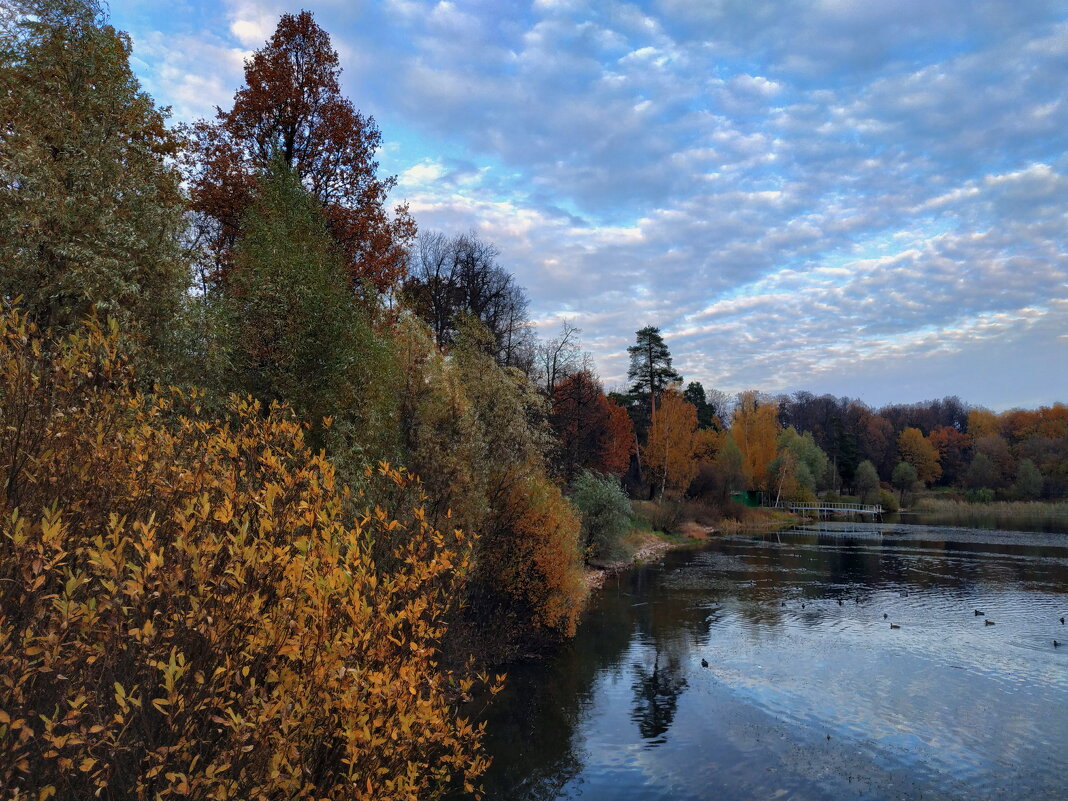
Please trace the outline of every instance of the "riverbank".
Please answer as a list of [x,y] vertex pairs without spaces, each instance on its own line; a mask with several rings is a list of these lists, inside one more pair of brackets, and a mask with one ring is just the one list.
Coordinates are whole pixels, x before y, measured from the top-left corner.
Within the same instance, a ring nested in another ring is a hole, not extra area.
[[590,591],[601,589],[607,577],[638,564],[659,561],[668,551],[699,547],[716,535],[729,534],[745,531],[772,530],[788,528],[801,522],[804,518],[776,510],[754,509],[750,518],[744,521],[729,519],[720,521],[715,525],[702,525],[693,521],[682,522],[674,532],[655,531],[643,526],[635,527],[625,540],[625,546],[630,555],[621,559],[590,565],[585,572],[585,582]]

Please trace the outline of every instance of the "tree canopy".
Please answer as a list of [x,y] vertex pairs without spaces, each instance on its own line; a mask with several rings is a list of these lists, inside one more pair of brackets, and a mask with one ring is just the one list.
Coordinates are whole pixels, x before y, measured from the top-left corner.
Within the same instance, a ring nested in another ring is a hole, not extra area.
[[682,381],[682,376],[672,368],[672,359],[669,349],[657,327],[647,326],[636,332],[636,344],[627,348],[630,360],[627,378],[633,382],[629,392],[636,394],[648,394],[650,400],[649,409],[655,413],[656,400],[668,385]]
[[189,279],[180,243],[184,202],[179,189],[179,174],[169,161],[178,151],[179,142],[165,126],[166,116],[142,89],[130,69],[131,39],[108,25],[98,4],[85,0],[14,0],[15,25],[0,50],[0,294],[6,299],[21,297],[21,308],[44,329],[70,330],[90,313],[115,317],[126,328],[136,326],[152,346],[160,347],[169,333]]
[[396,286],[404,274],[408,250],[416,227],[405,206],[398,206],[390,216],[386,208],[387,193],[396,185],[395,177],[379,178],[375,154],[382,137],[373,119],[362,115],[340,91],[340,62],[327,34],[307,10],[296,14],[283,14],[271,39],[245,62],[245,85],[236,93],[231,111],[218,110],[215,122],[200,121],[195,127],[195,147],[189,161],[192,207],[201,217],[206,246],[211,257],[208,281],[225,283],[233,263],[233,254],[244,211],[255,196],[256,182],[276,157],[295,172],[305,189],[318,201],[329,229],[340,250],[350,283],[355,287],[365,281],[382,293]]

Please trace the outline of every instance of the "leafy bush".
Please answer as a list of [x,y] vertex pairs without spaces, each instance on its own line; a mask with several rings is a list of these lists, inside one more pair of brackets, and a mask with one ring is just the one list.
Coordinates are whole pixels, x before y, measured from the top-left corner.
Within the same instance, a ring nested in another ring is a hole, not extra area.
[[629,532],[631,508],[629,500],[623,491],[617,478],[583,470],[575,480],[572,486],[571,500],[581,515],[583,540],[588,559],[609,561],[621,558],[624,553],[622,539]]
[[892,492],[884,488],[880,488],[878,492],[878,502],[886,512],[895,512],[899,510],[899,505],[897,499]]
[[[135,393],[116,349],[117,334],[92,325],[64,343],[45,346],[24,318],[8,312],[0,322],[0,463],[6,482],[0,504],[0,783],[6,798],[82,798],[240,798],[418,799],[436,797],[457,783],[471,791],[488,762],[480,752],[481,729],[459,716],[456,706],[476,682],[441,670],[437,656],[448,610],[469,568],[470,540],[459,531],[444,534],[428,524],[420,507],[398,518],[379,508],[349,525],[341,517],[347,490],[336,486],[332,465],[306,447],[303,428],[283,410],[233,398],[226,421],[198,419],[198,395],[152,397]],[[372,546],[391,551],[388,571],[371,559]],[[410,477],[383,464],[378,472],[400,486]]]

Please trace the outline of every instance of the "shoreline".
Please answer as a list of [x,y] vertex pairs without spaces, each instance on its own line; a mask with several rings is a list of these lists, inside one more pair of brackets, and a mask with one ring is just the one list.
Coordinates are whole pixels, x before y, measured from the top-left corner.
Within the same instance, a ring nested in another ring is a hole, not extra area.
[[648,533],[629,558],[587,566],[584,572],[585,585],[591,593],[602,588],[608,577],[641,564],[659,561],[670,551],[699,547],[705,543],[714,535],[734,534],[742,531],[771,530],[786,528],[798,524],[803,518],[792,515],[790,519],[769,520],[743,524],[732,521],[716,526],[702,526],[691,524],[677,534]]

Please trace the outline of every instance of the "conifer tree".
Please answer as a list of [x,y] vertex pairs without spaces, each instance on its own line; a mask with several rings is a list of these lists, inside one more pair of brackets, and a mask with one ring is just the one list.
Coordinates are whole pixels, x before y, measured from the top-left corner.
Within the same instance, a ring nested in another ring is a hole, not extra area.
[[682,376],[672,368],[672,357],[658,327],[648,326],[636,332],[637,341],[635,345],[628,347],[630,362],[628,378],[633,381],[630,392],[636,394],[648,394],[650,401],[650,412],[655,416],[656,399],[669,384],[682,381]]

